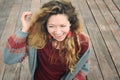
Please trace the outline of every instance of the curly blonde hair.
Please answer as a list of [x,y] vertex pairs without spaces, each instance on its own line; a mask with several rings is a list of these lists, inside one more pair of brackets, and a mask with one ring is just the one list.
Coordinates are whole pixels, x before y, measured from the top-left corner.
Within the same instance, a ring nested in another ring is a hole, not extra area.
[[[82,24],[80,20],[81,19],[79,19],[74,7],[72,5],[70,1],[66,1],[62,0],[58,1],[59,0],[53,0],[49,2],[44,4],[41,8],[37,10],[37,11],[33,17],[32,21],[31,22],[31,26],[28,37],[27,41],[29,46],[36,47],[34,48],[40,49],[44,48],[44,47],[46,44],[48,36],[48,32],[46,26],[48,20],[50,16],[60,14],[64,14],[68,16],[68,19],[70,23],[71,24],[70,29],[72,33],[73,34],[77,34],[81,32],[82,30]],[[66,37],[66,38],[63,43],[65,43],[61,45],[68,50],[66,51],[65,56],[66,64],[72,73],[73,69],[74,70],[76,62],[77,62],[78,55],[75,55],[80,52],[81,48],[80,47],[80,40],[79,36],[75,37],[77,38],[77,45],[79,45],[79,49],[76,54],[75,48],[74,37],[72,36],[70,37]]]

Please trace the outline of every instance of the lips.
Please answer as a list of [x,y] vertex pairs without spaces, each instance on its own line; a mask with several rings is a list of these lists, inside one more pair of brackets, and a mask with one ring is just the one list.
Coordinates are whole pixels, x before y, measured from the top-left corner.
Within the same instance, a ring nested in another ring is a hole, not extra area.
[[55,34],[54,38],[59,41],[63,40],[64,36],[65,35],[58,35],[56,36]]
[[61,37],[65,35],[63,34],[59,34],[61,35],[53,35],[56,37]]
[[56,33],[52,34],[53,38],[58,41],[63,41],[65,38],[67,34],[64,32],[58,34]]
[[55,38],[62,38],[64,36],[62,35],[60,36],[55,36]]

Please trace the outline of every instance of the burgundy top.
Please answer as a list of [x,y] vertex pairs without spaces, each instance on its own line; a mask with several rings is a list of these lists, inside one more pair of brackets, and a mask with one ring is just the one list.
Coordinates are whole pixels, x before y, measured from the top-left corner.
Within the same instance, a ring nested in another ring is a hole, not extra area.
[[[58,53],[60,51],[54,48],[55,52],[53,53],[50,52],[53,50],[50,50],[54,47],[52,47],[52,43],[50,42],[49,41],[43,49],[38,49],[37,52],[38,50],[37,55],[37,65],[34,76],[34,80],[60,80],[60,79],[65,73],[66,71],[67,73],[68,68],[61,62],[61,58]],[[79,54],[82,54],[87,50],[88,46],[88,41],[86,41],[86,37],[82,34],[80,34],[80,40],[82,44],[81,45],[81,53]],[[54,54],[54,60],[55,58],[54,62],[50,63],[49,56],[50,55],[51,55]],[[77,49],[77,45],[76,44],[76,49]],[[76,43],[76,41],[74,42]]]

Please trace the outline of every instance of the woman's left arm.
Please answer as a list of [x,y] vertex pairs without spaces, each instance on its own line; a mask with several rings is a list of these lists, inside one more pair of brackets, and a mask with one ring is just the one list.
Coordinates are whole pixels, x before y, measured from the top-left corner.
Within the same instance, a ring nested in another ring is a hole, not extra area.
[[[90,69],[90,59],[89,61],[88,56],[85,61],[86,62],[82,64],[84,65],[82,66],[80,71],[76,74],[73,80],[85,80],[86,75],[89,73]],[[82,33],[80,36],[81,38],[82,43],[83,42],[81,45],[81,50],[82,48],[81,54],[83,54],[83,56],[88,49],[90,50],[89,47],[90,49],[90,45],[88,36],[86,34]],[[89,53],[90,53],[90,52],[89,51]],[[89,54],[88,55],[89,57]],[[82,57],[81,56],[81,58],[82,58]]]
[[83,66],[80,71],[76,74],[73,80],[85,80],[87,74],[89,73],[90,69],[90,61],[88,60],[86,60],[85,64]]

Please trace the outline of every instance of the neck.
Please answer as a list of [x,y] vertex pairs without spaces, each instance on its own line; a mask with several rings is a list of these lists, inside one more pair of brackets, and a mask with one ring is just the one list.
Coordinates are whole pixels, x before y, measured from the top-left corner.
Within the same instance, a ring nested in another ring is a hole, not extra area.
[[57,49],[60,49],[61,42],[57,41],[52,41],[52,46]]

